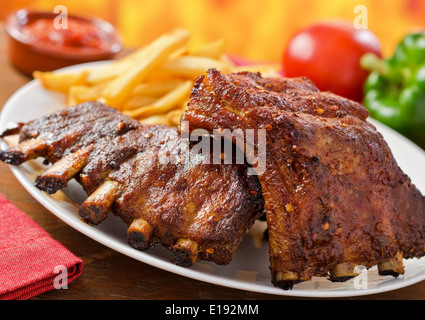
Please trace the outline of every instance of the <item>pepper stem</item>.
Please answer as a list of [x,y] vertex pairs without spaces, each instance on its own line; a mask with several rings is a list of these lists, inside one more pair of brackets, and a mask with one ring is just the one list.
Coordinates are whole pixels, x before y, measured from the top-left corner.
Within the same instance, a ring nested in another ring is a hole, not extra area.
[[387,63],[372,53],[367,53],[361,57],[360,63],[361,67],[367,70],[376,72],[380,74],[382,76],[386,78],[390,77],[390,69]]

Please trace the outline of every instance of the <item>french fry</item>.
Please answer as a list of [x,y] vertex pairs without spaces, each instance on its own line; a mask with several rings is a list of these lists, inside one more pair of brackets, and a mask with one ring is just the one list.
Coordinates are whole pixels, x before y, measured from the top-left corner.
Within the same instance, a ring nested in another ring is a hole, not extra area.
[[223,39],[219,39],[215,41],[207,44],[195,51],[189,53],[190,55],[197,56],[205,57],[215,59],[217,59],[224,54],[226,46],[225,40]]
[[143,47],[118,60],[116,60],[111,63],[104,65],[100,67],[93,68],[88,74],[86,80],[89,85],[95,85],[107,81],[111,80],[128,71],[132,66],[134,62],[144,55],[144,47]]
[[69,96],[71,96],[74,102],[79,103],[81,103],[87,101],[92,101],[100,99],[102,96],[103,92],[108,84],[106,83],[101,83],[94,86],[77,86],[79,85],[72,86],[69,90]]
[[178,79],[170,79],[172,80],[156,81],[142,83],[136,86],[133,91],[131,95],[138,96],[147,96],[158,97],[172,90],[183,83],[185,81]]
[[171,54],[169,55],[168,59],[171,59],[176,58],[182,55],[187,54],[188,50],[187,52],[187,45],[186,45],[182,47],[181,47],[175,51]]
[[135,96],[132,98],[124,105],[123,110],[125,111],[138,109],[138,108],[152,104],[157,100],[157,98],[148,96]]
[[86,101],[101,101],[146,124],[164,124],[172,126],[178,126],[183,112],[186,108],[195,78],[205,73],[209,68],[215,68],[224,73],[243,71],[261,72],[265,76],[278,76],[279,65],[265,64],[242,66],[237,66],[225,55],[225,41],[221,39],[208,43],[195,50],[188,50],[189,31],[178,29],[161,36],[149,44],[118,60],[90,69],[74,72],[34,72],[34,78],[38,79],[45,88],[67,94],[66,102],[69,107]]
[[185,100],[189,96],[193,83],[189,79],[182,84],[159,99],[152,104],[151,105],[143,106],[137,109],[129,111],[125,111],[123,112],[133,118],[140,119],[145,118],[152,115],[157,114],[165,113],[179,106],[180,103]]
[[71,94],[68,94],[66,100],[66,104],[68,107],[73,106],[78,104],[78,103]]
[[120,109],[123,104],[136,86],[150,75],[148,74],[164,62],[168,56],[179,48],[185,45],[189,37],[189,33],[185,30],[179,29],[171,33],[163,35],[146,47],[144,49],[144,53],[139,56],[134,62],[132,67],[126,72],[122,74],[110,82],[103,93],[104,98],[108,104],[119,109]]
[[166,115],[162,114],[156,114],[143,119],[139,120],[140,123],[147,124],[160,124],[169,125],[169,123],[166,117]]
[[67,93],[72,86],[77,85],[85,85],[86,81],[85,79],[88,72],[87,70],[83,70],[79,72],[46,72],[34,71],[33,76],[35,79],[39,79],[42,85],[46,88],[51,90],[60,92]]
[[205,57],[191,56],[181,56],[176,58],[165,61],[160,67],[160,71],[173,74],[173,75],[193,79],[193,78],[206,73],[207,70],[211,68],[215,68],[219,70],[224,73],[231,72],[232,68],[229,64],[223,61],[218,60]]
[[94,68],[88,75],[87,80],[88,85],[95,85],[107,81],[111,80],[126,72],[130,69],[132,64],[130,60],[118,60],[106,65],[102,66],[98,68]]
[[188,104],[190,100],[188,96],[187,99],[183,100],[180,104],[179,109],[183,110],[184,111],[187,107]]
[[176,109],[170,111],[166,114],[166,118],[168,122],[168,125],[173,126],[178,126],[180,122],[180,121],[183,111],[182,109]]

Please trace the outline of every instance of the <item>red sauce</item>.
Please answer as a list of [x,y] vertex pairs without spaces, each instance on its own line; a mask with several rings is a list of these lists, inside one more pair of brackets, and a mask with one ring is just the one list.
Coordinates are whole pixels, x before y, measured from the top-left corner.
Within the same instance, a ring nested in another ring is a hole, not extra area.
[[50,47],[55,50],[59,49],[67,52],[84,51],[88,52],[108,50],[110,44],[104,31],[99,27],[89,21],[81,20],[68,17],[67,28],[59,28],[55,27],[55,22],[54,18],[40,18],[28,21],[23,27],[22,33],[32,42],[47,48]]

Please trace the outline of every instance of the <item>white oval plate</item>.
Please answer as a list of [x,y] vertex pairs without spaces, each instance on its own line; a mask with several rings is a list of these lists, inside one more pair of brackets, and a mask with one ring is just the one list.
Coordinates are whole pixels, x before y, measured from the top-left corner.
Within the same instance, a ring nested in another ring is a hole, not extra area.
[[[78,207],[87,196],[81,186],[72,180],[67,188],[52,195],[42,192],[33,185],[36,176],[45,169],[41,160],[32,160],[20,166],[9,166],[13,173],[30,194],[52,213],[69,225],[87,236],[112,249],[145,263],[180,275],[218,285],[244,290],[269,294],[304,297],[341,297],[373,294],[392,290],[408,286],[425,279],[425,259],[404,260],[406,273],[396,278],[389,276],[379,276],[375,267],[365,271],[361,271],[360,276],[343,283],[333,283],[324,278],[315,277],[310,281],[298,284],[289,292],[272,286],[270,278],[267,243],[258,239],[266,225],[261,222],[256,223],[237,251],[232,262],[226,266],[220,266],[207,262],[199,262],[189,268],[179,267],[169,262],[169,253],[160,245],[144,253],[129,246],[126,240],[126,225],[117,217],[111,214],[100,226],[91,226],[81,221],[78,212]],[[33,80],[18,90],[8,101],[2,111],[0,118],[0,132],[9,127],[14,123],[35,119],[65,106],[65,98],[62,94],[46,90],[41,85],[38,80]],[[421,191],[425,193],[425,171],[423,167],[425,160],[425,152],[401,135],[379,123],[372,120],[390,146],[401,168],[406,172]],[[69,70],[76,70],[95,66],[106,62],[97,62],[65,68]],[[2,149],[8,145],[2,140]]]

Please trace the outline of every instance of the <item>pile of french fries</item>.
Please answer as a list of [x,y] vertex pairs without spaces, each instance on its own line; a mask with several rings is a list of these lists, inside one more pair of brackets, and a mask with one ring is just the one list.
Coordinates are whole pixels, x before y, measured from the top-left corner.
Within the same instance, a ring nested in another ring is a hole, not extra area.
[[191,89],[196,78],[205,73],[210,68],[215,68],[223,73],[237,72],[243,70],[261,72],[265,75],[270,76],[277,75],[278,65],[253,65],[242,67],[236,66],[225,54],[225,41],[220,39],[195,50],[187,49],[191,34],[186,30],[178,29],[161,36],[149,44],[131,53],[126,57],[98,67],[76,71],[43,72],[35,71],[33,75],[45,88],[66,94],[68,106],[74,105],[88,101],[101,101],[143,123],[152,124],[166,124],[172,126],[178,126],[181,116],[187,105]]

